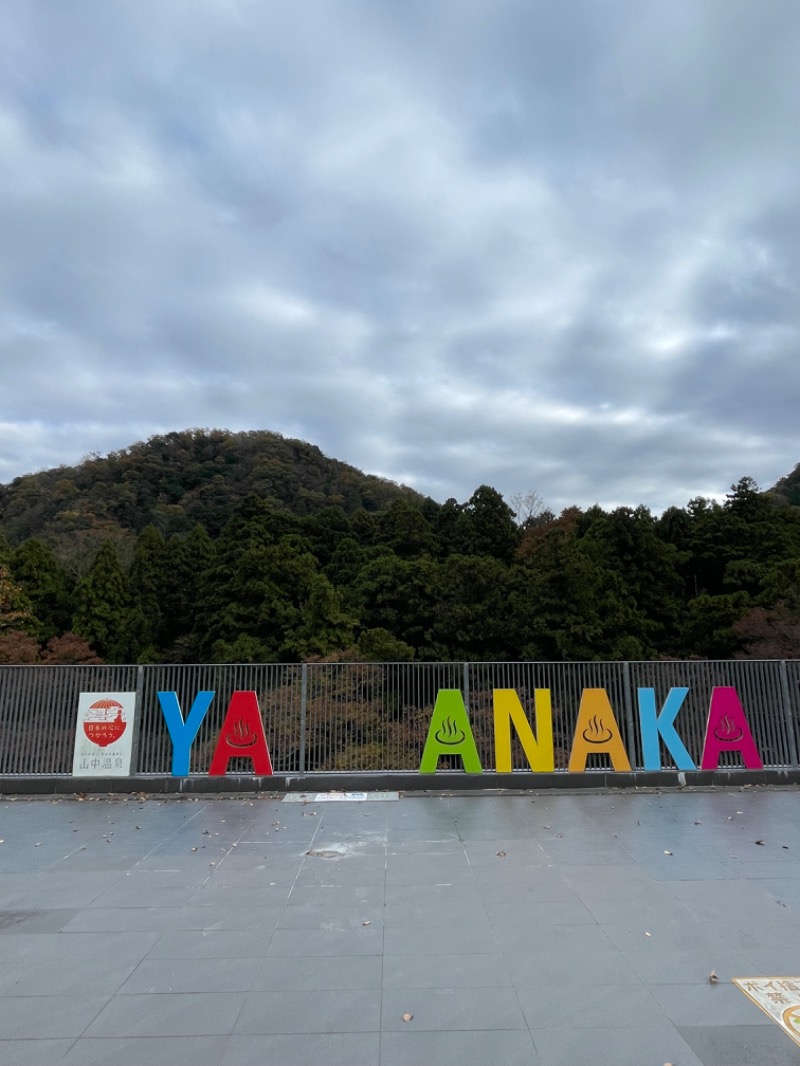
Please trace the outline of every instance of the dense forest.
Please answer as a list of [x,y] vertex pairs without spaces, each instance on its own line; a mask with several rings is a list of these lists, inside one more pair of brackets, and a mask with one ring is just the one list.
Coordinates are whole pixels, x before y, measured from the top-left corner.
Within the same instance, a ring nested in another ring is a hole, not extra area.
[[105,457],[20,478],[0,489],[0,663],[127,662],[194,662],[586,660],[681,658],[800,658],[800,467],[765,493],[747,476],[733,486],[724,503],[698,498],[655,517],[646,507],[548,511],[531,491],[507,503],[492,487],[480,486],[466,502],[437,502],[328,458],[312,445],[269,433],[194,430],[160,436]]

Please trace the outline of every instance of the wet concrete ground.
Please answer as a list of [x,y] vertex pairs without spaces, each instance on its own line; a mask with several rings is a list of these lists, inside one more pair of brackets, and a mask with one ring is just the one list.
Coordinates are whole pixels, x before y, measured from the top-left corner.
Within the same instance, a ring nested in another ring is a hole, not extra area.
[[665,1066],[798,1066],[800,1049],[729,982],[733,976],[800,975],[800,791],[748,788],[714,792],[410,796],[391,802],[286,803],[279,798],[2,800],[0,807],[0,1063],[5,1066],[64,1064],[134,1066],[451,1066]]

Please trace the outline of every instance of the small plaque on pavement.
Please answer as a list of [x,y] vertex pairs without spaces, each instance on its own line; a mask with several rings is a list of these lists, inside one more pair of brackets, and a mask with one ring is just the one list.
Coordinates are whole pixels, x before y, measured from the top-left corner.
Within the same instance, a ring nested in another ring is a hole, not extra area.
[[796,1044],[800,1045],[800,977],[777,976],[773,977],[741,977],[731,979],[755,1004],[779,1025]]
[[331,791],[322,793],[287,793],[283,798],[283,802],[319,803],[328,802],[370,802],[399,800],[399,792],[357,792]]

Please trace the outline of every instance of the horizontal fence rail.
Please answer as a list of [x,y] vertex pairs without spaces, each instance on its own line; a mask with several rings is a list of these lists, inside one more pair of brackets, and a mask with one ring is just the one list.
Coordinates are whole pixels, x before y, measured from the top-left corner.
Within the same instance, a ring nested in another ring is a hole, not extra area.
[[[659,710],[673,688],[689,689],[674,724],[694,764],[700,765],[712,692],[717,687],[735,688],[765,767],[797,768],[800,745],[800,661],[416,663],[92,666],[0,666],[0,776],[70,776],[79,694],[135,692],[137,712],[132,772],[141,777],[171,774],[173,746],[157,693],[175,692],[185,720],[199,691],[215,693],[191,749],[190,774],[207,774],[231,695],[238,691],[256,692],[274,773],[291,774],[418,770],[437,696],[441,690],[458,690],[462,695],[483,770],[495,770],[494,691],[513,689],[535,730],[535,692],[546,688],[550,693],[556,771],[566,771],[584,690],[603,689],[608,696],[632,770],[644,768],[637,691],[652,688]],[[512,735],[512,771],[530,768],[519,737]],[[252,773],[249,759],[231,759],[227,773]],[[738,751],[721,752],[720,767],[741,767]],[[608,769],[607,756],[590,754],[585,769]],[[458,756],[443,756],[438,769],[463,769]],[[677,768],[662,745],[663,768]]]

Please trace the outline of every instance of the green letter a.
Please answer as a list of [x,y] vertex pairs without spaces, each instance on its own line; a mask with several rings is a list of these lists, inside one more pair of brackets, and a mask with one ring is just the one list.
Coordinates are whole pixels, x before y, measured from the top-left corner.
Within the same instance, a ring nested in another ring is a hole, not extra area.
[[482,768],[461,692],[456,689],[445,689],[438,692],[436,701],[420,765],[420,773],[435,773],[441,755],[459,755],[467,773],[482,773]]

